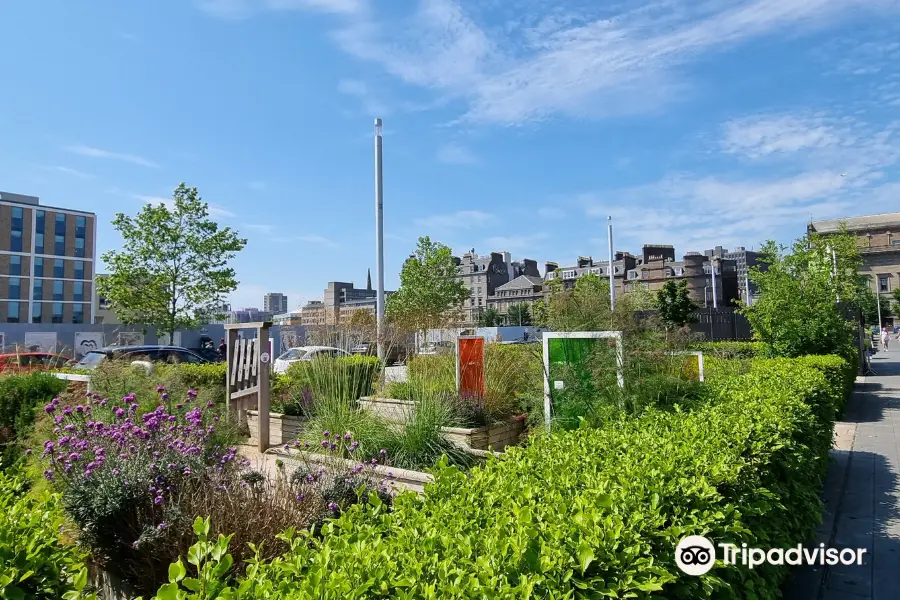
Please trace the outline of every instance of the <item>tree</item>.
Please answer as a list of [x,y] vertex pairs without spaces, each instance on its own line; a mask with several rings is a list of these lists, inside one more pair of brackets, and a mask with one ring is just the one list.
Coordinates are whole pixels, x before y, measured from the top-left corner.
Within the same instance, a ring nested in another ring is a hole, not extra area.
[[480,327],[496,327],[501,325],[502,318],[498,310],[493,307],[487,307],[478,315],[477,324]]
[[159,333],[171,335],[179,328],[189,328],[197,325],[202,316],[217,312],[225,295],[235,290],[238,284],[235,272],[228,264],[247,243],[228,227],[220,228],[216,222],[208,218],[208,205],[201,200],[196,187],[191,188],[182,183],[174,190],[172,203],[146,204],[134,218],[119,212],[111,223],[123,238],[122,250],[111,250],[101,255],[109,270],[108,276],[98,281],[98,291],[109,300],[122,322],[128,324],[138,323],[156,326]]
[[750,278],[758,289],[753,304],[740,309],[750,322],[755,338],[765,344],[771,356],[798,356],[810,354],[838,354],[853,360],[856,323],[848,317],[845,305],[861,308],[864,303],[865,288],[857,274],[861,260],[855,237],[843,232],[826,237],[813,233],[796,240],[790,249],[769,240],[761,249],[761,261],[768,269],[751,268]]
[[359,309],[354,311],[350,318],[348,323],[350,330],[365,339],[373,339],[375,334],[377,325],[375,315],[372,311],[364,309]]
[[509,325],[520,326],[528,326],[532,325],[532,318],[529,305],[525,303],[517,303],[509,306],[507,313],[507,322]]
[[419,238],[415,252],[407,259],[402,268],[400,276],[401,283],[399,289],[389,297],[386,308],[387,317],[394,323],[414,331],[423,331],[443,325],[447,322],[448,312],[459,307],[465,299],[469,298],[469,291],[464,282],[456,278],[456,269],[450,248],[438,242],[433,242],[428,236]]
[[654,300],[654,306],[659,312],[660,317],[665,325],[667,331],[684,326],[696,320],[694,314],[698,307],[689,297],[687,279],[676,281],[672,280],[666,281],[662,288],[658,290]]

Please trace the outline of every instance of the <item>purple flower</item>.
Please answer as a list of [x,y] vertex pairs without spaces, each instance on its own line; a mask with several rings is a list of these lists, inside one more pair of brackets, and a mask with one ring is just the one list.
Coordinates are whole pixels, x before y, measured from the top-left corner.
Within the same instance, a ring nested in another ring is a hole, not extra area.
[[72,409],[70,406],[66,406],[63,410],[63,414],[67,416],[72,414]]
[[30,456],[32,452],[32,451],[30,448],[25,450],[25,454],[26,456]]
[[307,441],[303,443],[305,448],[309,448],[310,447],[310,443],[311,442]]
[[334,443],[332,443],[329,445],[329,449],[331,450],[335,450],[337,447],[338,446]]
[[192,398],[197,396],[197,391],[193,389],[190,389],[187,391],[187,395]]
[[44,477],[49,481],[54,481],[54,474],[52,470],[48,469],[43,472]]
[[54,417],[54,420],[56,424],[62,424],[63,420],[64,420],[63,417],[58,415],[59,416]]
[[346,432],[344,435],[344,439],[348,441],[352,439],[352,436],[350,432]]
[[387,453],[386,449],[382,449],[379,451],[379,455],[382,457],[385,457]]
[[351,452],[357,449],[359,445],[359,441],[355,441],[350,445],[349,450]]
[[325,437],[329,437],[330,435],[330,431],[326,430],[323,432],[323,436]]
[[51,403],[49,403],[45,405],[44,409],[48,414],[52,414],[56,409],[55,405]]
[[297,501],[303,501],[305,496],[302,494],[297,494],[296,497]]
[[168,527],[168,523],[164,522],[162,522],[158,524],[157,529],[165,529]]
[[209,409],[210,408],[214,406],[214,402],[212,401],[208,401],[206,405]]
[[327,506],[328,510],[333,512],[338,510],[338,505],[334,502],[329,502]]
[[181,403],[177,403],[176,406],[177,409],[179,409],[183,408],[183,404]]
[[121,408],[116,408],[114,412],[117,418],[121,418],[125,416],[125,411]]
[[77,405],[75,408],[75,412],[78,413],[83,413],[84,411],[84,407],[81,405]]
[[155,505],[159,505],[163,503],[164,500],[162,496],[159,495],[154,498],[154,503]]
[[329,445],[328,441],[324,440],[321,443],[321,445],[323,448],[327,448]]
[[160,385],[156,387],[156,390],[159,394],[159,392],[163,392],[167,389],[165,387]]
[[192,473],[189,467],[186,467],[183,472],[184,473],[182,474],[187,476],[192,474]]
[[161,395],[161,399],[164,400],[168,400],[169,396],[167,392],[163,392]]
[[134,412],[138,409],[138,404],[134,403],[133,402],[130,406],[131,411]]

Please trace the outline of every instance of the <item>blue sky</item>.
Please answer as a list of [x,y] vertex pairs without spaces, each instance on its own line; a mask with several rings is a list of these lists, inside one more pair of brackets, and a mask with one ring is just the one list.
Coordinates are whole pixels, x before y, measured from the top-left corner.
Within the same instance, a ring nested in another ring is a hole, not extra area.
[[37,0],[0,3],[4,50],[0,55],[0,190],[37,195],[47,204],[95,211],[100,221],[98,251],[114,248],[120,241],[108,223],[116,211],[134,214],[144,202],[166,198],[181,180],[198,187],[218,221],[238,229],[250,241],[235,263],[242,286],[232,298],[235,305],[261,305],[265,291],[288,292],[292,306],[319,295],[328,280],[364,282],[367,268],[374,267],[372,120],[377,115],[385,119],[385,212],[387,285],[396,287],[400,265],[420,235],[428,234],[459,251],[509,250],[516,257],[572,263],[578,255],[606,256],[605,216],[614,216],[617,249],[639,251],[642,243],[673,243],[678,253],[720,245],[755,247],[768,238],[786,241],[801,234],[808,219],[900,210],[900,1],[891,0],[663,0],[659,2],[512,0],[160,0],[153,2]]

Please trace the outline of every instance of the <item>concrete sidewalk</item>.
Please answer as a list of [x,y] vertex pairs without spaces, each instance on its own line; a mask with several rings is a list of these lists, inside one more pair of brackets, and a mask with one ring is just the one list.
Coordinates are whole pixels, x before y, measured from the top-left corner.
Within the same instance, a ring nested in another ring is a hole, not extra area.
[[793,580],[785,587],[785,597],[790,600],[887,600],[900,599],[900,469],[900,346],[892,352],[881,352],[871,361],[875,375],[857,379],[857,388],[845,411],[844,421],[836,424],[833,459],[823,491],[825,506],[823,522],[817,533],[815,543],[838,548],[866,548],[863,565],[808,568],[798,569]]

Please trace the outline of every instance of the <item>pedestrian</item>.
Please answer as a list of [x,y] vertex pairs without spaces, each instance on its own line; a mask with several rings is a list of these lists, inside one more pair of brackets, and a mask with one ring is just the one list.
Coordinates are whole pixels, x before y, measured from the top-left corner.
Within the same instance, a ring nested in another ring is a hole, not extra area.
[[220,356],[220,357],[224,358],[226,355],[227,350],[227,346],[224,338],[221,338],[219,347],[218,348],[218,352]]
[[886,326],[882,330],[881,334],[882,346],[884,351],[888,351],[889,345],[889,332]]

